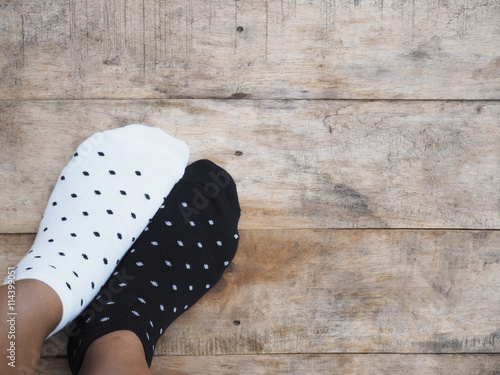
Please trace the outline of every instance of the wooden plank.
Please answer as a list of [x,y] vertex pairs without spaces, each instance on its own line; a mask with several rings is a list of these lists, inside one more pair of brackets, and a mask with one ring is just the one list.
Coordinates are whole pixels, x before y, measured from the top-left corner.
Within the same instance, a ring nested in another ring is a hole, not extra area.
[[[500,231],[366,230],[296,230],[241,230],[241,244],[233,263],[215,288],[173,323],[157,345],[156,353],[160,355],[191,355],[325,353],[499,353],[500,344]],[[7,265],[14,265],[29,248],[34,235],[1,235],[0,245],[3,268],[0,277],[5,275]],[[60,333],[46,343],[43,353],[50,356],[65,355],[66,334]]]
[[[257,374],[290,375],[311,374],[370,375],[386,375],[390,374],[421,375],[496,375],[500,366],[500,356],[479,354],[473,355],[425,355],[357,354],[323,355],[293,354],[291,355],[236,355],[214,356],[158,356],[154,357],[151,370],[153,375],[200,375],[213,374],[222,375],[226,374],[251,375]],[[43,361],[38,375],[71,375],[66,360],[58,358],[48,358]]]
[[500,102],[438,102],[250,101],[177,100],[159,101],[104,101],[0,101],[0,233],[35,233],[57,177],[78,145],[93,133],[137,122],[159,127],[187,142],[191,149],[191,161],[206,157],[228,169],[237,182],[243,214],[241,228],[452,228],[491,229],[500,228],[500,126]]
[[0,99],[139,98],[235,98],[270,99],[276,98],[371,99],[500,99],[500,38],[492,37],[500,33],[500,3],[495,0],[406,1],[392,0],[367,0],[363,1],[337,0],[318,1],[300,0],[270,0],[201,2],[189,0],[160,1],[118,0],[112,2],[52,0],[35,1],[2,2],[0,13]]

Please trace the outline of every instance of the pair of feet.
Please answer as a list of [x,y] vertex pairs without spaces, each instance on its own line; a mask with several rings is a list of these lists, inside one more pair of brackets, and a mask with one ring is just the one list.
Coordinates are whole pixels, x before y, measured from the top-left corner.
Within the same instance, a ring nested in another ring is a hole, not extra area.
[[227,172],[210,161],[201,160],[186,167],[189,151],[183,142],[169,136],[158,129],[134,125],[94,135],[81,145],[61,175],[50,199],[32,248],[16,268],[16,280],[33,279],[42,281],[53,289],[62,302],[62,318],[54,333],[75,319],[69,331],[68,357],[72,372],[77,375],[87,351],[98,338],[128,335],[142,345],[147,365],[151,364],[156,343],[171,323],[215,285],[234,256],[238,242],[237,226],[240,213],[235,183]]

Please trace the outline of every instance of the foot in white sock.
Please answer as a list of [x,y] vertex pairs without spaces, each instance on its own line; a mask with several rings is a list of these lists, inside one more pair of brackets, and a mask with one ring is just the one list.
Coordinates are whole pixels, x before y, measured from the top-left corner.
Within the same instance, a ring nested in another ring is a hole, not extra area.
[[72,159],[62,172],[49,200],[32,248],[17,266],[16,279],[37,279],[49,285],[60,297],[63,307],[62,320],[52,334],[58,331],[75,318],[93,298],[109,277],[116,265],[156,212],[174,185],[182,176],[188,161],[189,151],[186,143],[168,135],[160,129],[137,125],[130,125],[125,127],[95,134],[79,146]]

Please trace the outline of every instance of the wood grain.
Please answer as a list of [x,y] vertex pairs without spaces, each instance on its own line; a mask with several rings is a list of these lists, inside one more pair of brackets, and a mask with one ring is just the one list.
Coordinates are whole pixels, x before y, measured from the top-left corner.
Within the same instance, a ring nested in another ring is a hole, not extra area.
[[[29,249],[52,188],[75,148],[93,133],[134,123],[157,126],[189,143],[192,161],[206,157],[226,168],[236,180],[242,209],[240,250],[219,284],[192,308],[175,321],[157,345],[152,374],[189,374],[498,375],[500,366],[500,61],[500,4],[499,0],[254,0],[250,1],[136,0],[19,0],[0,2],[0,272],[0,279]],[[67,337],[63,331],[44,343],[39,375],[70,375],[65,357]]]
[[433,1],[366,0],[362,1],[336,0],[315,1],[297,0],[212,1],[206,2],[187,0],[160,1],[118,0],[112,2],[96,0],[82,2],[62,0],[20,1],[0,4],[0,99],[59,99],[228,98],[275,99],[287,98],[334,99],[500,99],[500,38],[495,38],[500,32],[500,2],[493,0]]
[[218,100],[116,101],[96,101],[0,101],[0,233],[35,233],[51,192],[59,174],[78,145],[95,132],[137,122],[160,127],[169,133],[186,141],[191,149],[191,161],[206,157],[225,167],[237,182],[243,214],[241,228],[437,228],[500,229],[500,104],[496,102],[397,102],[291,101],[232,101]]
[[[500,231],[376,230],[245,230],[241,231],[241,244],[233,263],[215,288],[173,323],[157,345],[156,355],[193,355],[326,353],[499,353],[500,342]],[[0,235],[0,257],[3,265],[15,265],[30,247],[34,235]],[[65,355],[66,337],[63,331],[45,343],[43,355]],[[6,267],[0,270],[0,277],[5,277]]]
[[[500,366],[500,356],[484,355],[422,355],[374,354],[343,354],[337,355],[333,354],[292,354],[290,355],[240,355],[208,356],[160,356],[154,357],[151,370],[153,375],[204,375],[208,374],[225,375],[252,375],[256,374],[283,375],[319,374],[368,375],[387,375],[391,374],[420,375],[496,375]],[[65,359],[48,358],[43,361],[38,375],[71,375]]]

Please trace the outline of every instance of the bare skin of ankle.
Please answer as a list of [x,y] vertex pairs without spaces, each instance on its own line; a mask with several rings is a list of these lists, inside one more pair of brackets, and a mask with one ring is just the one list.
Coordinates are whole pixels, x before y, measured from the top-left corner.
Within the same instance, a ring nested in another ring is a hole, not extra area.
[[121,330],[106,334],[93,342],[86,351],[80,371],[78,375],[151,375],[146,359],[143,347],[141,341],[133,332],[125,330]]
[[[15,302],[9,306],[9,290],[8,285],[0,286],[0,311],[2,315],[0,322],[0,341],[2,352],[0,359],[0,373],[7,375],[13,375],[24,374],[28,375],[35,374],[40,358],[41,350],[44,340],[58,325],[62,316],[62,304],[58,296],[53,289],[41,281],[28,279],[15,282],[14,286],[15,296]],[[3,354],[14,348],[13,352],[15,358],[9,358]],[[9,315],[16,312],[16,315]]]

